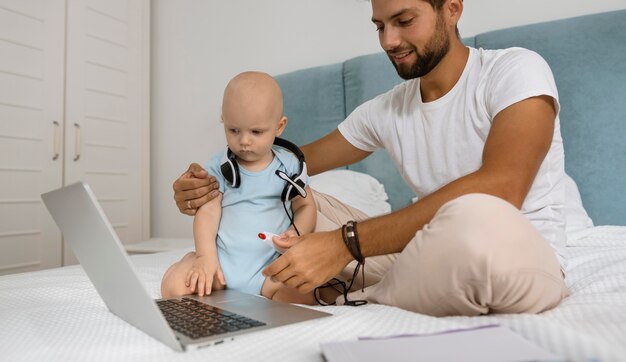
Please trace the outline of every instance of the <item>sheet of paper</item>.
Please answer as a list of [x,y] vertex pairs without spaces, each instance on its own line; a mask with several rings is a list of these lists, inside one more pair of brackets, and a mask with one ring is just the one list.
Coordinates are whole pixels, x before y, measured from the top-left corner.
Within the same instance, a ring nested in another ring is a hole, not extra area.
[[391,361],[403,362],[436,361],[442,362],[451,361],[481,362],[520,361],[561,361],[559,357],[545,350],[538,347],[505,327],[492,325],[469,329],[448,331],[430,335],[410,335],[376,339],[367,339],[355,341],[324,343],[320,345],[327,362],[358,362]]

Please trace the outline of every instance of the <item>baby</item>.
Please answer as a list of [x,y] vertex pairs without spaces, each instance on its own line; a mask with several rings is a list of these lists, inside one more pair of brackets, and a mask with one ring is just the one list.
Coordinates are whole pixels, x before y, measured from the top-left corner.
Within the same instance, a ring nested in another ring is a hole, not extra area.
[[213,156],[205,169],[219,180],[220,195],[198,209],[193,224],[195,251],[187,254],[165,272],[161,286],[162,296],[167,297],[197,293],[201,296],[222,288],[231,288],[281,301],[304,304],[315,304],[313,293],[305,295],[262,276],[262,270],[279,255],[274,249],[258,238],[259,232],[266,231],[286,236],[312,232],[316,221],[316,207],[308,183],[303,155],[295,145],[280,139],[274,144],[285,128],[288,119],[283,115],[282,91],[274,79],[265,73],[255,72],[244,72],[233,78],[225,88],[222,106],[222,117],[228,149]]

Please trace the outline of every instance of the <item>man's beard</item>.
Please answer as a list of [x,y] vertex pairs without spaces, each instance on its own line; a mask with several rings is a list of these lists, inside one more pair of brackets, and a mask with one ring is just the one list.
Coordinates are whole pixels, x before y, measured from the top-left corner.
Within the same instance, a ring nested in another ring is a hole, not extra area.
[[[392,57],[390,55],[389,57],[397,72],[400,77],[406,80],[418,78],[427,74],[436,67],[447,53],[449,49],[450,43],[448,36],[443,23],[443,19],[438,14],[436,25],[435,32],[424,48],[423,54],[421,53],[415,48],[411,49],[416,53],[416,62],[408,69],[403,69],[394,62]],[[401,52],[395,49],[391,52],[398,53]]]

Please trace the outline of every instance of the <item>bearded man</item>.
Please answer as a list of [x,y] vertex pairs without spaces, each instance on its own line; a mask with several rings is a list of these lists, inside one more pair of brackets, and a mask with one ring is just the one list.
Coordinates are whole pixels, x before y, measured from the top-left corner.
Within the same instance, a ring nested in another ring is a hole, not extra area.
[[[554,307],[567,295],[563,272],[565,260],[559,255],[566,242],[563,208],[564,156],[558,116],[559,106],[557,89],[549,66],[537,53],[521,48],[486,50],[466,47],[460,40],[457,25],[463,10],[463,0],[372,0],[372,21],[377,28],[380,44],[401,77],[407,81],[356,108],[333,132],[318,140],[302,147],[311,175],[361,161],[379,148],[386,149],[405,180],[419,198],[417,202],[389,214],[365,220],[359,213],[347,207],[339,207],[340,212],[325,212],[337,202],[316,194],[320,219],[335,222],[334,227],[317,227],[321,231],[297,237],[274,240],[277,245],[290,249],[264,270],[264,275],[308,294],[343,272],[344,279],[355,278],[348,265],[354,260],[367,266],[365,285],[357,285],[351,293],[337,298],[337,303],[364,301],[385,304],[433,316],[499,313],[538,313]],[[212,196],[217,185],[196,163],[174,183],[176,202],[183,213],[191,214]]]

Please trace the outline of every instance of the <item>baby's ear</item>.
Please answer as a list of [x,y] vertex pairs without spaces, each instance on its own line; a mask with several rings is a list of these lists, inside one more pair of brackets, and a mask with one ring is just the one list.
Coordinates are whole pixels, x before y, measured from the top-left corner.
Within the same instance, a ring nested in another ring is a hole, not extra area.
[[281,135],[285,128],[288,122],[288,118],[286,116],[282,116],[280,120],[279,121],[279,126],[277,130],[276,135],[277,137]]
[[223,123],[224,123],[223,114],[220,114],[220,122]]

